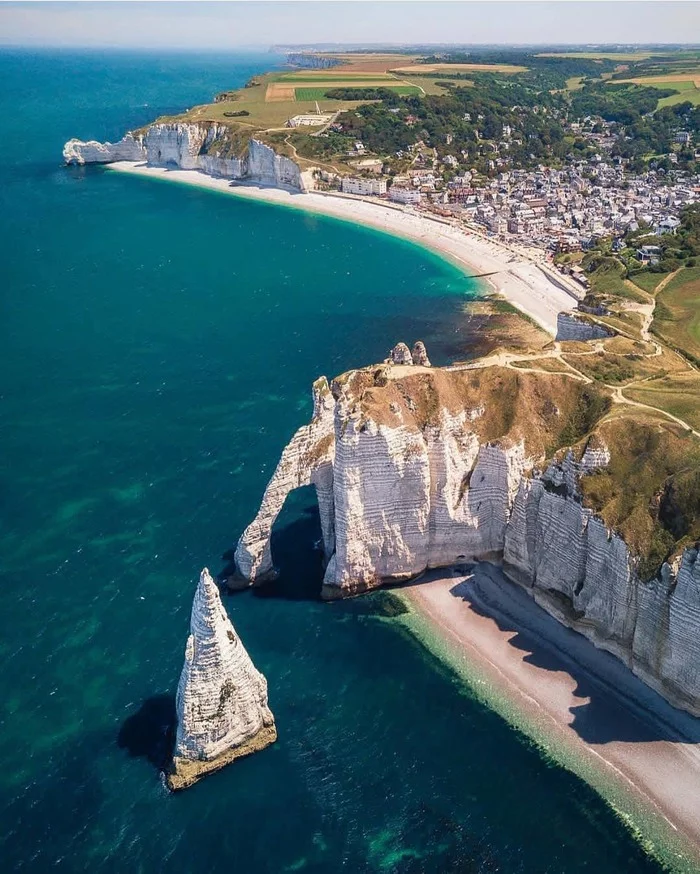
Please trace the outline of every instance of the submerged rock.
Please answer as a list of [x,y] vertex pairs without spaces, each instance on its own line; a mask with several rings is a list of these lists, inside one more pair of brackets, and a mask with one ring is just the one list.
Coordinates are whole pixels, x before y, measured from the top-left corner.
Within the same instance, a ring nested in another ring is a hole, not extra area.
[[177,691],[177,729],[174,755],[167,781],[170,788],[176,790],[187,788],[207,774],[220,769],[236,759],[265,748],[276,740],[277,734],[273,716],[268,705],[266,679],[255,668],[224,609],[216,584],[206,568],[201,573],[191,612],[191,632],[186,645],[185,660]]

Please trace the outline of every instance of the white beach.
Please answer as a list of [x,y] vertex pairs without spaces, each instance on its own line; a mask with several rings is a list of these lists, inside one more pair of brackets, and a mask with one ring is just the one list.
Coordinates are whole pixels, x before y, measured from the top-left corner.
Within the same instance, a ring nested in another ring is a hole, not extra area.
[[227,179],[213,177],[196,170],[170,169],[123,161],[107,165],[111,170],[205,188],[237,196],[321,214],[370,227],[410,240],[434,251],[461,267],[469,275],[492,274],[484,278],[495,291],[531,318],[552,335],[556,333],[557,313],[576,306],[575,285],[568,291],[564,289],[569,285],[565,279],[553,275],[551,268],[527,258],[521,253],[443,220],[402,207],[364,200],[359,198],[316,192],[303,193],[277,188],[238,183]]
[[509,712],[530,726],[528,731],[550,750],[566,751],[563,756],[554,754],[614,802],[622,795],[635,797],[644,809],[653,813],[663,837],[692,858],[691,866],[700,863],[700,721],[676,709],[638,679],[615,657],[594,647],[587,639],[568,629],[544,611],[522,588],[506,580],[498,568],[483,563],[468,573],[435,571],[399,590],[436,631],[453,655],[447,660],[458,668],[461,661],[465,672],[498,690],[497,696],[507,698]]

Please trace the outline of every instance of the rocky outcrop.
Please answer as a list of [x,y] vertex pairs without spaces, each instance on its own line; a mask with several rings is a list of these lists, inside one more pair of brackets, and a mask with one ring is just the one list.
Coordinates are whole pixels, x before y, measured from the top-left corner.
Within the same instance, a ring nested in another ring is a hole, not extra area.
[[[523,373],[501,367],[433,369],[408,365],[408,347],[399,343],[385,363],[342,375],[328,387],[324,378],[315,385],[315,416],[290,441],[267,489],[259,513],[241,537],[235,554],[241,582],[257,583],[275,572],[269,541],[272,525],[290,489],[314,483],[318,494],[326,562],[322,593],[325,598],[339,598],[420,575],[427,569],[481,560],[499,561],[509,578],[524,587],[547,611],[619,658],[672,702],[700,716],[700,562],[697,548],[686,549],[674,565],[664,564],[659,577],[644,583],[638,572],[639,563],[620,534],[610,530],[583,501],[580,486],[583,477],[595,477],[609,467],[612,452],[598,430],[546,461],[560,434],[592,404],[591,388],[561,374]],[[618,419],[612,429],[626,427]]]
[[146,152],[142,136],[135,136],[130,133],[116,143],[89,141],[85,142],[77,139],[71,139],[65,145],[63,151],[63,158],[67,164],[108,163],[119,161],[141,161],[146,160]]
[[266,184],[305,190],[305,186],[299,166],[291,159],[277,153],[269,146],[256,139],[249,140],[246,177]]
[[615,330],[603,326],[573,312],[560,312],[557,317],[557,326],[556,341],[563,341],[570,340],[577,341],[584,341],[608,338],[615,335]]
[[419,340],[414,343],[411,355],[413,364],[419,366],[431,367],[431,363],[428,357],[426,348],[423,342]]
[[[303,486],[314,484],[318,498],[325,555],[328,560],[334,549],[333,465],[335,454],[334,429],[334,401],[325,376],[314,382],[313,393],[314,410],[311,423],[299,429],[286,447],[264,494],[259,512],[239,540],[235,554],[235,560],[241,586],[251,581],[261,581],[275,576],[270,546],[271,530],[289,492]],[[228,584],[234,588],[237,582],[233,578]]]
[[186,645],[185,660],[177,691],[177,731],[173,762],[167,777],[168,786],[174,790],[186,788],[207,774],[220,769],[236,759],[262,749],[276,740],[276,730],[273,717],[268,705],[266,679],[255,668],[222,605],[218,589],[208,570],[203,569],[195,595],[191,615],[191,632]]
[[402,365],[413,365],[413,359],[410,351],[406,343],[400,342],[391,350],[390,359],[393,364]]
[[230,128],[222,124],[169,122],[150,125],[143,134],[135,135],[130,133],[117,143],[84,142],[74,139],[67,142],[62,153],[67,164],[108,163],[119,161],[147,161],[150,165],[201,171],[213,176],[232,179],[246,179],[263,184],[306,191],[306,183],[299,167],[292,159],[277,154],[270,146],[252,137],[244,150],[237,146]]

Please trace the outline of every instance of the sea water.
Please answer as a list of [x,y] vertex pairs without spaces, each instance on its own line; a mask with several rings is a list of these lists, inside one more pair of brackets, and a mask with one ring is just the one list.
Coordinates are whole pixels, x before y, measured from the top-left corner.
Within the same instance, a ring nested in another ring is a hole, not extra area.
[[463,353],[459,310],[476,286],[453,267],[413,245],[333,220],[102,170],[62,167],[61,146],[68,137],[111,139],[162,114],[192,106],[282,61],[268,54],[214,55],[2,51],[0,55],[0,213],[2,250],[0,292],[0,432],[2,609],[0,615],[0,866],[4,871],[187,872],[237,871],[246,874],[293,872],[640,872],[660,870],[602,799],[580,780],[552,763],[428,654],[391,614],[380,595],[332,605],[319,602],[318,518],[312,495],[304,490],[289,500],[275,529],[275,554],[282,573],[278,585],[225,598],[226,606],[257,667],[265,673],[280,735],[277,744],[173,797],[159,777],[197,573],[206,564],[216,573],[256,508],[283,445],[309,413],[313,378],[382,359],[394,343],[423,338],[436,364]]

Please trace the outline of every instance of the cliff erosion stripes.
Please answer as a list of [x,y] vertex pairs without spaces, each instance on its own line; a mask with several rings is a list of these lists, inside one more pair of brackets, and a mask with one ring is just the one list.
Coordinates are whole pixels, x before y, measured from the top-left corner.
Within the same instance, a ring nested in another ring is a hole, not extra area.
[[245,179],[271,185],[305,191],[306,187],[301,170],[293,160],[277,153],[271,148],[253,137],[248,140],[247,145],[234,149],[228,138],[229,129],[224,125],[187,123],[156,123],[147,127],[144,133],[128,133],[117,143],[101,143],[94,141],[69,140],[64,146],[63,157],[67,164],[110,163],[119,161],[144,162],[158,166],[174,166],[186,170],[200,170],[211,176],[240,180]]
[[191,632],[186,645],[185,660],[178,687],[176,700],[177,730],[173,762],[167,777],[169,788],[176,790],[187,788],[208,773],[218,770],[236,759],[265,748],[276,740],[277,735],[273,716],[268,705],[266,679],[254,667],[222,604],[216,583],[206,568],[201,572],[193,603],[191,617]]
[[[625,427],[624,421],[583,428],[572,449],[558,442],[585,405],[596,403],[581,384],[559,374],[513,373],[501,367],[441,370],[413,364],[408,348],[401,343],[384,363],[341,375],[329,387],[324,377],[314,384],[314,417],[290,441],[267,488],[258,514],[242,535],[235,552],[239,577],[230,584],[258,583],[275,572],[270,547],[271,527],[290,490],[313,482],[318,494],[326,565],[323,589],[324,598],[343,597],[417,576],[427,569],[483,560],[502,562],[507,576],[524,587],[552,615],[624,661],[640,677],[675,705],[700,716],[700,563],[696,546],[686,547],[650,581],[639,579],[639,563],[624,540],[582,503],[579,478],[607,468],[611,458],[606,442],[611,428]],[[659,431],[655,422],[648,426],[650,434]],[[561,448],[551,456],[552,444]]]

